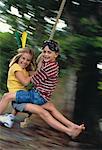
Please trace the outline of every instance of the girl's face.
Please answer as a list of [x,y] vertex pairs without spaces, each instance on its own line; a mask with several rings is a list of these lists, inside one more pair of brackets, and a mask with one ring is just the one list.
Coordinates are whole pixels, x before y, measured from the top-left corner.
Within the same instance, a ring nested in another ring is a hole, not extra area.
[[23,53],[21,57],[19,58],[18,63],[21,67],[23,69],[27,68],[31,62],[32,58],[32,55],[28,53],[24,52],[26,53]]
[[58,55],[58,53],[53,52],[55,51],[50,50],[48,46],[47,46],[43,49],[42,53],[43,59],[45,62],[54,61],[55,61]]

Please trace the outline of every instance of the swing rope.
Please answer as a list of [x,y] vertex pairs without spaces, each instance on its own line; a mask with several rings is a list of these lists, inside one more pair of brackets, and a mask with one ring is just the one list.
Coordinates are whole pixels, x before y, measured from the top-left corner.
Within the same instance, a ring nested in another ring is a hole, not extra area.
[[55,32],[58,21],[61,15],[64,8],[64,7],[66,0],[62,0],[58,13],[58,15],[57,15],[55,23],[53,27],[50,35],[49,40],[53,39]]
[[[49,40],[52,40],[53,39],[56,28],[58,21],[62,13],[66,0],[62,0],[58,13],[57,17],[56,18],[55,24],[54,24],[50,35]],[[37,61],[37,64],[39,62],[41,55],[39,55],[36,61]]]
[[[49,39],[49,40],[53,39],[55,32],[57,24],[61,15],[64,8],[64,6],[66,2],[66,0],[62,0],[58,13],[58,14],[56,18],[55,24],[54,24],[52,29],[51,32]],[[15,32],[16,39],[19,49],[20,47],[24,48],[26,44],[27,34],[25,30],[22,34],[22,38],[20,38],[20,36],[18,32]]]

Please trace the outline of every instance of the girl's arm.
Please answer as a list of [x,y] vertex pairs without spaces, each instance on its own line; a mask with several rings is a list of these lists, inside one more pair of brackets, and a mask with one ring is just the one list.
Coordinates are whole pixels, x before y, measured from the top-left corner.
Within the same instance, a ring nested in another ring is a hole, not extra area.
[[16,71],[15,74],[16,78],[25,86],[26,86],[30,83],[31,77],[32,76],[26,77],[24,76],[23,72],[19,71]]

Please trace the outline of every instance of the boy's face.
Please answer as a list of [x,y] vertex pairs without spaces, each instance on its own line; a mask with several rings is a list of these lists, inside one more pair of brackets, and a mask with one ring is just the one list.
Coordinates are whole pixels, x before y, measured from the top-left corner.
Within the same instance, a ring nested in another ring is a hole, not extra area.
[[45,62],[54,61],[55,61],[58,55],[58,53],[53,52],[55,51],[50,50],[48,46],[47,46],[43,49],[42,53],[43,59]]

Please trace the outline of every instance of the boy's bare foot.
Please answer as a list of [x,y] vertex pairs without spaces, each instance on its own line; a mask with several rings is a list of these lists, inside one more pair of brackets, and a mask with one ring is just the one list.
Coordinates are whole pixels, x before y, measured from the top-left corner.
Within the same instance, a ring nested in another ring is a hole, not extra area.
[[81,124],[79,127],[83,130],[85,130],[85,128],[84,124]]
[[74,139],[78,136],[79,136],[82,131],[85,130],[85,127],[83,123],[82,125],[78,126],[77,125],[73,127],[72,127],[70,136],[71,136],[72,139]]
[[79,136],[82,131],[82,129],[75,129],[77,130],[73,130],[71,136],[72,139],[74,139],[78,136]]
[[85,128],[84,124],[80,124],[82,125],[75,125],[71,128],[74,129],[80,129],[85,130]]

